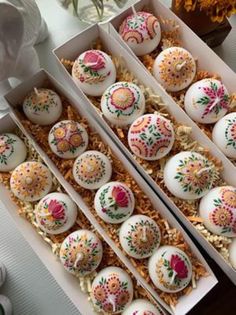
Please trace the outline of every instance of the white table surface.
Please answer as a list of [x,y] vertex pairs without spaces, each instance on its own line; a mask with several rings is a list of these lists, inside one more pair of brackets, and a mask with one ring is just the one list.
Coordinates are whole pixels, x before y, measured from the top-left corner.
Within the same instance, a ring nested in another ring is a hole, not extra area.
[[[8,277],[5,285],[0,290],[0,294],[5,294],[13,301],[14,315],[74,315],[79,313],[30,247],[17,229],[13,221],[4,205],[0,201],[0,258],[6,265],[8,269]],[[84,29],[87,25],[69,14],[59,6],[56,0],[36,0],[43,16],[47,22],[50,34],[48,39],[36,47],[40,60],[41,66],[47,70],[59,80],[63,82],[55,61],[52,55],[51,50],[64,42],[74,35]],[[236,71],[236,16],[230,19],[233,29],[223,44],[215,49],[219,55],[230,67]],[[165,4],[169,4],[170,0],[162,0]],[[129,3],[136,2],[131,0]]]

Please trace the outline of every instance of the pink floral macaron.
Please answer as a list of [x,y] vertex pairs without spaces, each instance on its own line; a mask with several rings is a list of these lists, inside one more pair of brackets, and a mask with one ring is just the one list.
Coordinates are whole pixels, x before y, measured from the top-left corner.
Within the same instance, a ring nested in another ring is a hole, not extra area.
[[64,232],[68,230],[72,227],[75,222],[77,215],[77,206],[67,194],[55,192],[56,193],[51,193],[47,195],[42,199],[40,201],[36,207],[35,214],[36,218],[36,222],[43,231],[49,234],[59,234]]
[[181,250],[176,247],[172,246],[161,246],[154,254],[149,260],[148,268],[150,277],[156,287],[161,290],[165,292],[173,293],[178,292],[184,289],[189,283],[191,279],[192,275],[192,265],[187,255]]
[[108,223],[117,224],[122,222],[126,220],[132,213],[134,209],[135,199],[134,201],[134,196],[132,192],[129,187],[125,184],[120,182],[109,182],[101,187],[97,192],[95,196],[94,203],[95,210],[98,214],[104,221]]
[[72,70],[72,75],[73,79],[76,84],[85,94],[93,96],[101,96],[108,87],[115,82],[116,78],[116,70],[114,65],[111,59],[105,52],[98,50],[88,50],[81,54],[75,61]]

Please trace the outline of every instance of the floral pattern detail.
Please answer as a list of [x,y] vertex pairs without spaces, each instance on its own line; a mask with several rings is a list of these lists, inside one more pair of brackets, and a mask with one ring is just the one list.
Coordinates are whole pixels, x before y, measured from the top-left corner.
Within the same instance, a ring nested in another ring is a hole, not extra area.
[[[123,311],[126,305],[130,299],[130,294],[128,290],[128,281],[121,281],[116,273],[110,275],[110,276],[106,278],[102,277],[101,278],[98,285],[93,289],[93,293],[95,300],[95,305],[99,310],[103,310],[109,313],[114,312],[114,306],[117,313]],[[113,303],[109,300],[112,299]]]
[[[172,86],[174,87],[185,86],[192,81],[195,75],[196,68],[194,60],[190,54],[187,51],[180,48],[174,48],[176,49],[171,48],[163,51],[163,57],[160,61],[159,66],[160,79],[163,81],[166,86]],[[177,65],[183,64],[185,62],[180,71],[176,70]]]
[[47,167],[42,164],[38,162],[26,162],[19,165],[12,173],[10,182],[12,191],[21,199],[28,200],[34,199],[37,200],[36,198],[40,199],[43,196],[47,194],[51,187],[51,175]]
[[[166,250],[161,256],[161,257],[158,261],[156,267],[157,275],[161,284],[166,288],[171,290],[175,290],[179,288],[184,287],[185,285],[184,281],[188,279],[189,273],[188,269],[189,263],[189,262],[186,258],[181,252],[177,251],[175,255],[173,253],[169,259],[164,258],[166,254]],[[167,271],[167,279],[164,278],[164,276],[162,268],[165,268]]]
[[0,164],[8,165],[8,159],[13,155],[15,151],[14,146],[14,142],[15,144],[16,140],[12,138],[9,134],[4,134],[0,135]]
[[[214,180],[215,176],[215,171],[212,167],[212,163],[206,158],[201,158],[197,156],[193,153],[188,157],[184,158],[183,160],[179,160],[179,163],[177,169],[177,173],[174,178],[180,183],[182,188],[184,192],[192,192],[195,194],[200,195],[204,191],[210,189]],[[202,170],[206,168],[206,171]]]
[[229,146],[234,147],[232,148],[236,149],[236,117],[235,117],[231,119],[227,119],[228,124],[225,130],[225,136],[227,143],[226,145]]
[[201,89],[204,95],[199,98],[196,102],[196,103],[204,106],[204,110],[202,115],[201,117],[202,119],[210,113],[215,113],[217,116],[221,110],[224,109],[228,110],[229,104],[229,96],[225,89],[224,85],[222,84],[221,83],[219,87],[214,81],[209,81],[210,85],[209,87],[204,86]]
[[[135,224],[131,224],[128,233],[128,235],[124,237],[127,241],[127,245],[128,245],[130,251],[141,257],[145,257],[150,254],[154,252],[160,242],[160,232],[156,226],[157,225],[153,224],[150,220],[143,220],[144,219],[141,220]],[[143,240],[144,228],[145,230],[145,241]]]
[[35,113],[44,112],[50,113],[50,108],[59,106],[58,102],[57,101],[58,97],[56,93],[52,90],[43,88],[39,88],[38,90],[37,88],[37,95],[34,90],[25,98],[23,106],[31,110]]
[[233,218],[233,214],[231,210],[223,207],[217,207],[210,215],[210,219],[215,225],[223,227],[228,227],[232,222]]
[[100,155],[93,153],[87,153],[77,160],[75,171],[76,177],[83,183],[89,184],[98,183],[103,179],[106,174],[106,164],[105,162]]
[[109,87],[104,94],[102,98],[102,102],[107,110],[108,110],[110,114],[114,115],[116,117],[125,116],[123,117],[128,117],[132,115],[136,112],[141,110],[140,101],[141,103],[141,92],[139,88],[133,84],[126,82],[117,82]]
[[122,23],[120,27],[119,32],[123,39],[129,43],[137,43],[139,44],[147,40],[153,39],[160,31],[160,28],[158,20],[156,17],[149,13],[143,12],[137,12],[136,16],[132,15],[128,16]]
[[174,133],[170,122],[164,118],[160,116],[153,114],[149,114],[140,117],[130,126],[128,138],[130,148],[134,154],[142,158],[147,159],[157,159],[162,157],[167,154],[170,150],[173,144],[174,140]]
[[48,198],[44,199],[43,203],[39,206],[37,207],[36,216],[41,225],[45,227],[47,230],[51,231],[56,230],[62,226],[67,222],[67,217],[68,209],[66,203],[60,200],[55,200],[57,199],[51,200],[49,202]]
[[[102,251],[101,244],[99,240],[92,232],[86,231],[81,230],[73,233],[68,236],[64,241],[61,248],[60,253],[60,257],[63,264],[66,269],[70,272],[74,274],[78,274],[80,276],[84,276],[90,273],[97,268],[100,263],[102,256]],[[101,300],[106,297],[106,293],[98,290],[97,295],[99,298]],[[80,255],[80,259],[78,261],[78,255]]]
[[71,158],[80,154],[86,149],[87,143],[87,134],[85,129],[81,125],[74,121],[61,121],[54,126],[51,130],[49,136],[49,141],[51,145],[54,149],[55,153],[63,157],[67,152],[71,154]]
[[209,220],[215,225],[222,228],[221,232],[222,234],[227,233],[236,233],[236,190],[230,188],[226,186],[221,188],[219,197],[214,199],[213,203],[214,207],[212,210],[209,214]]
[[102,51],[96,50],[90,50],[88,51],[87,51],[81,55],[79,57],[75,62],[73,66],[73,74],[81,83],[94,84],[101,82],[102,82],[110,75],[110,71],[107,71],[106,67],[107,63],[106,56]]
[[[128,189],[126,189],[124,185],[120,185],[118,184],[114,186],[109,185],[100,192],[99,199],[100,205],[102,208],[102,212],[103,212],[110,218],[114,220],[119,220],[123,218],[127,217],[132,209],[132,201],[130,193]],[[125,208],[130,208],[128,212]]]

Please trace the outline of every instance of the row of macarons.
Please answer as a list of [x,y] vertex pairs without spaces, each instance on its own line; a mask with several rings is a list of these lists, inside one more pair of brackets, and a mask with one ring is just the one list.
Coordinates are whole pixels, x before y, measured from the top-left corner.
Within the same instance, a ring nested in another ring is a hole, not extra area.
[[[52,187],[52,176],[48,168],[40,162],[32,161],[27,161],[18,165],[12,172],[10,180],[10,185],[12,193],[18,198],[23,201],[34,202],[39,201],[35,209],[35,217],[39,227],[45,232],[51,234],[59,234],[64,232],[71,228],[75,222],[77,214],[77,208],[74,202],[67,195],[60,193],[49,193]],[[159,228],[153,220],[146,216],[132,216],[124,222],[120,230],[120,238],[123,249],[131,256],[139,259],[152,256],[150,260],[154,265],[159,253],[158,248],[160,244],[161,237]],[[125,217],[119,216],[118,222],[124,221],[133,212],[134,204],[134,198],[130,189],[124,184],[116,182],[112,182],[98,190],[95,200],[95,208],[99,211],[104,220],[104,216],[110,220],[110,215],[105,215],[107,211],[108,213],[118,214],[116,210],[121,209],[121,213]],[[85,260],[85,264],[81,270],[77,267],[76,274],[80,272],[84,275],[94,270],[93,267],[98,265],[99,259],[96,259],[97,255],[102,256],[102,252],[95,245],[101,243],[95,241],[94,245],[86,241],[89,256]],[[15,163],[19,161],[20,155],[23,160],[26,156],[25,146],[20,138],[12,134],[4,134],[3,136],[11,137],[11,144],[15,146],[11,156],[15,157]],[[75,249],[77,251],[79,247],[66,245],[66,240],[61,247],[66,247],[69,252],[66,259],[63,253],[64,260],[70,259],[70,263],[65,261],[64,266],[71,271],[74,272]],[[184,277],[177,281],[178,277],[172,280],[171,289],[179,291],[189,283],[186,278],[191,270],[191,264],[187,258],[190,270]],[[152,267],[150,270],[150,277],[152,277],[154,283],[158,288],[159,282],[156,278],[155,274],[151,273],[156,269]],[[67,239],[68,243],[73,239],[70,235]],[[100,158],[102,154],[100,152],[96,152]],[[160,289],[167,290],[161,284]],[[113,223],[117,223],[116,219],[112,218]],[[102,156],[109,161],[105,155]],[[166,266],[162,265],[165,271]],[[151,246],[148,249],[147,244]],[[94,179],[94,175],[90,178]],[[179,250],[175,248],[171,250]],[[106,165],[104,170],[107,170]],[[84,164],[89,167],[87,163]]]
[[[149,114],[143,115],[145,108],[145,98],[141,90],[137,85],[127,82],[117,82],[109,87],[104,93],[101,100],[101,108],[104,115],[111,124],[121,127],[126,127],[130,125],[128,135],[128,141],[131,151],[141,158],[147,160],[157,160],[168,154],[174,143],[174,130],[171,122],[160,115],[154,114]],[[66,121],[61,121],[54,125],[49,133],[49,144],[53,152],[62,158],[73,158],[79,155],[86,149],[88,142],[88,136],[84,127],[78,123]],[[29,120],[36,124],[43,125],[48,125],[53,123],[58,120],[62,112],[62,106],[60,98],[55,92],[49,89],[34,89],[25,99],[23,103],[23,109],[25,114]],[[213,140],[226,154],[232,158],[236,155],[236,135],[235,131],[236,121],[236,113],[230,113],[221,119],[215,126],[213,130]],[[221,83],[215,80],[211,79],[211,84],[217,86]]]
[[[137,115],[141,115],[145,108],[143,103],[144,99],[138,88],[131,83],[125,82],[120,82],[113,84],[116,80],[116,69],[110,57],[104,52],[97,50],[90,50],[82,53],[75,61],[72,70],[72,76],[76,84],[85,94],[93,96],[102,96],[101,103],[101,108],[106,118],[113,124],[123,127],[128,125],[136,119]],[[232,128],[232,123],[236,122],[236,113],[225,114],[230,110],[230,96],[224,84],[219,80],[212,78],[208,78],[196,82],[190,86],[185,95],[184,102],[184,106],[187,113],[194,121],[203,124],[211,124],[218,122],[215,126],[213,132],[213,140],[220,149],[230,158],[236,158],[236,151],[232,142],[235,144],[234,125]],[[178,91],[182,90],[190,85],[194,79],[196,74],[196,65],[193,57],[188,51],[180,47],[172,47],[165,50],[157,56],[156,60],[153,67],[153,73],[158,82],[165,87],[167,91]]]
[[[75,222],[77,214],[77,207],[67,194],[57,193],[48,194],[51,188],[52,178],[48,169],[41,162],[27,161],[19,165],[13,170],[10,181],[11,189],[14,194],[21,200],[36,201],[42,198],[37,205],[35,209],[36,222],[43,231],[52,234],[62,233],[71,228]],[[149,262],[150,276],[156,286],[163,291],[174,292],[181,290],[188,284],[191,278],[192,266],[186,254],[177,248],[173,247],[162,247],[158,248],[160,244],[160,230],[154,221],[148,217],[144,216],[133,216],[127,221],[122,225],[120,237],[123,240],[124,250],[132,252],[134,248],[138,248],[138,244],[150,244],[151,247],[149,253],[146,253],[146,257],[152,256]],[[100,263],[102,258],[102,247],[101,243],[95,234],[89,231],[79,230],[71,234],[63,241],[60,252],[60,257],[64,267],[70,272],[79,276],[84,276],[94,271]],[[107,291],[103,288],[98,289],[96,285],[96,290],[97,294],[92,294],[95,305],[99,306],[100,310],[107,311],[107,307],[113,307],[114,313],[121,311],[125,305],[131,301],[130,297],[125,303],[115,295],[124,291],[126,286],[121,290],[112,292],[112,296],[108,300],[104,297],[101,303],[100,291],[103,290],[106,297]],[[127,204],[127,197],[130,203],[129,206],[134,206],[130,191],[124,190],[128,188],[116,183],[112,190],[117,192],[112,194],[117,198],[118,204],[122,207]],[[159,263],[161,282],[156,275],[154,267],[164,254],[166,261],[170,260],[168,269],[164,263],[163,265]],[[112,269],[112,280],[117,275],[123,277],[124,271]],[[15,136],[11,135],[18,146],[24,146],[23,142]],[[108,271],[105,268],[100,276],[104,278]],[[128,296],[131,297],[133,293],[131,283]],[[173,274],[170,278],[170,268],[173,268]],[[96,282],[97,277],[93,283],[100,283],[101,278]],[[163,276],[166,282],[163,286]],[[118,284],[123,285],[122,280]]]
[[[204,219],[203,223],[212,233],[231,237],[236,235],[236,188],[228,186],[213,188],[214,182],[218,175],[216,168],[211,161],[199,153],[184,151],[175,155],[169,159],[164,167],[164,183],[168,190],[176,197],[187,200],[202,199],[199,206],[200,216]],[[119,223],[132,214],[134,207],[134,199],[132,191],[123,183],[109,182],[112,174],[112,166],[110,160],[102,153],[98,151],[85,151],[86,145],[81,146],[82,141],[77,141],[73,147],[73,151],[69,153],[76,157],[73,167],[73,175],[75,180],[81,187],[92,190],[99,189],[96,194],[95,199],[95,208],[98,214],[105,222],[114,223]],[[48,192],[51,188],[51,178],[43,165],[35,162],[31,162],[21,163],[25,160],[27,150],[21,139],[15,135],[6,133],[0,136],[0,171],[13,171],[11,175],[11,190],[19,199],[27,201],[34,201],[40,199],[45,191]],[[58,141],[65,138],[65,128],[60,127],[56,130],[53,126],[55,137]],[[67,125],[67,129],[75,131],[78,125],[81,132],[81,127],[78,123],[69,121],[58,122]],[[84,127],[83,132],[77,134],[80,138],[83,133],[88,137]],[[127,204],[127,207],[118,207],[119,201],[122,206]],[[60,151],[57,155],[67,153]],[[52,145],[56,145],[54,140]],[[214,200],[218,200],[217,205]],[[164,129],[168,132],[169,128]],[[156,130],[157,135],[160,133]]]

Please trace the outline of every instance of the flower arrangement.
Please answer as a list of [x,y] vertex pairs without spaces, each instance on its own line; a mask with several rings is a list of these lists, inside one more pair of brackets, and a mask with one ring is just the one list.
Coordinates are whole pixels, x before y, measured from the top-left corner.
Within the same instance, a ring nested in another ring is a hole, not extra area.
[[[84,6],[85,1],[73,0],[59,0],[59,1],[63,7],[67,9],[70,7],[71,7],[75,16],[79,16],[80,7],[79,9],[80,1]],[[102,21],[104,16],[104,12],[107,0],[92,0],[86,2],[91,2],[91,4],[96,10],[96,12],[98,17],[98,21]],[[128,0],[112,0],[114,3],[118,8],[122,8],[126,2]]]
[[194,10],[199,9],[201,11],[203,11],[211,18],[212,22],[216,22],[220,23],[223,22],[226,17],[230,17],[231,15],[236,13],[236,1],[234,0],[176,0],[175,3],[177,10],[181,7],[185,8],[187,12],[192,11],[196,11]]

